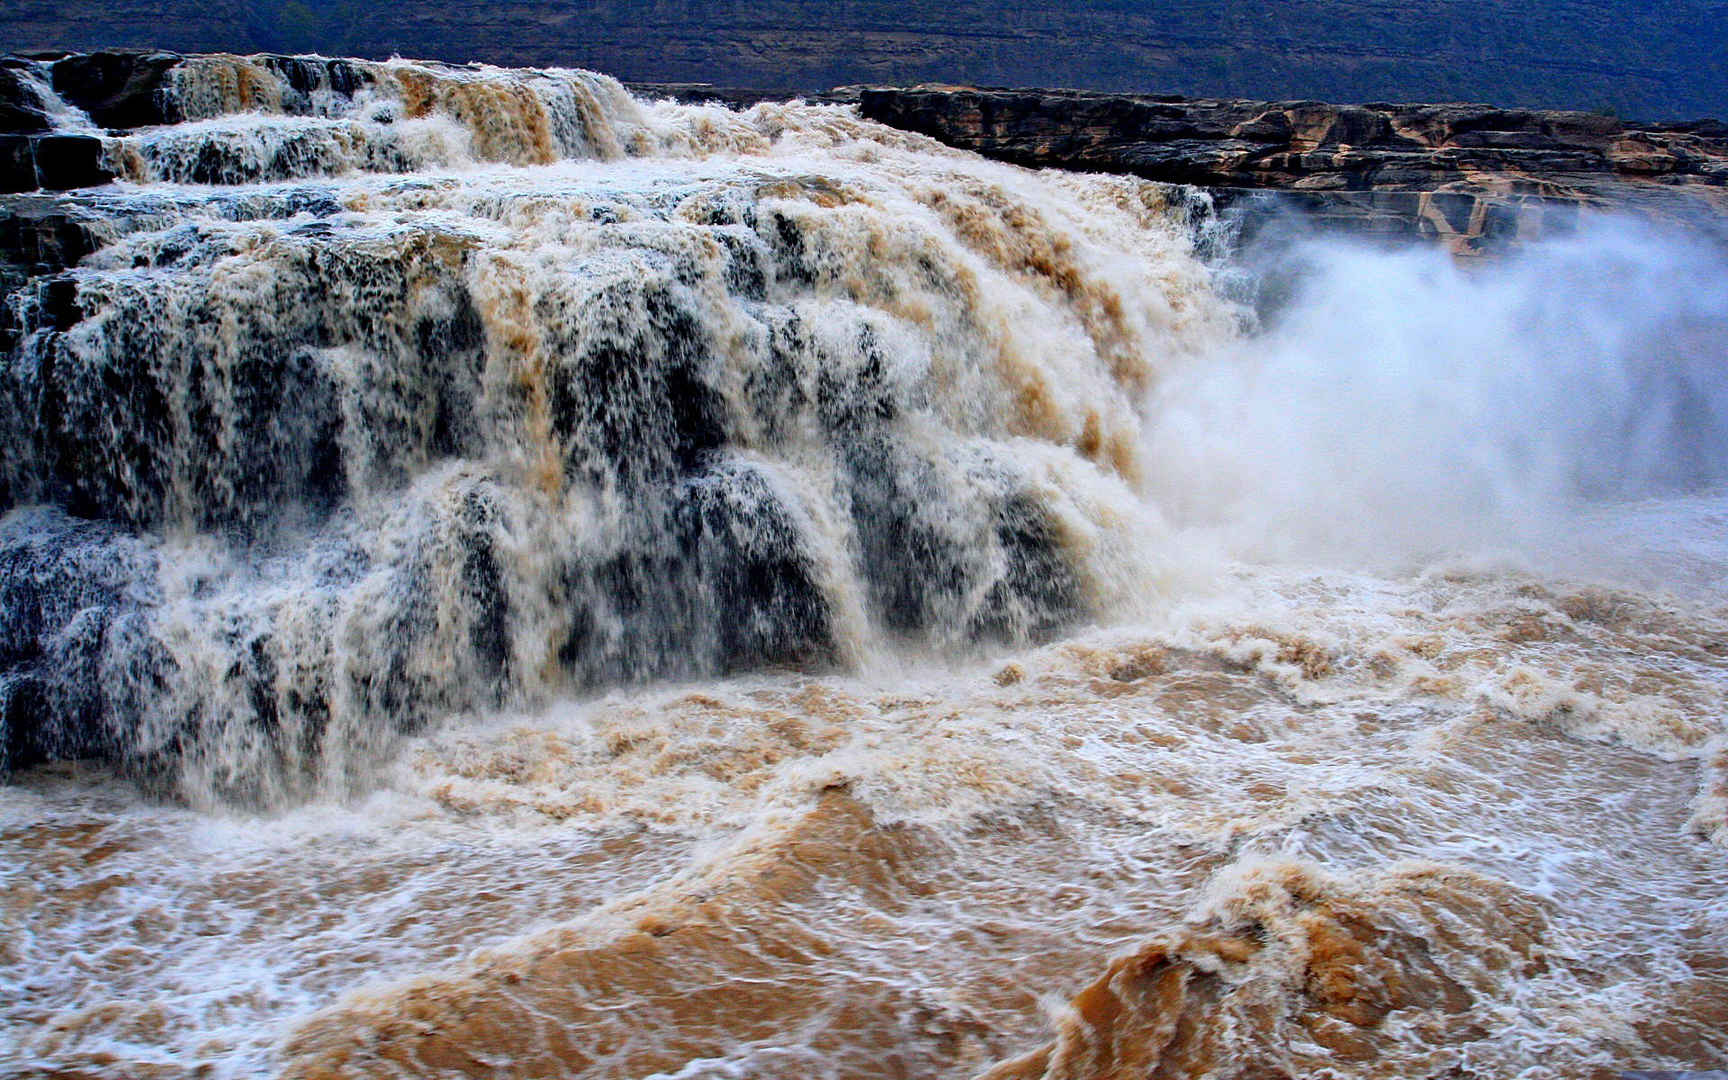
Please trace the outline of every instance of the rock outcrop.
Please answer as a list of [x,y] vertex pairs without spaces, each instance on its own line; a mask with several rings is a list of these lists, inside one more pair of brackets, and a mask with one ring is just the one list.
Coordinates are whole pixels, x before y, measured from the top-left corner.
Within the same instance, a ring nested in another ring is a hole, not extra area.
[[1029,166],[1123,173],[1210,188],[1226,204],[1243,204],[1260,192],[1256,207],[1296,209],[1324,225],[1390,238],[1437,238],[1460,254],[1483,253],[1569,227],[1583,209],[1609,209],[1666,219],[1699,220],[1728,215],[1728,126],[1710,120],[1686,124],[1632,124],[1598,113],[1507,109],[1471,104],[1349,106],[1309,101],[1274,102],[1055,91],[986,90],[960,87],[862,88],[857,96],[864,116],[995,158]]
[[[1722,229],[1728,220],[1728,126],[1716,121],[1634,124],[1600,113],[1500,108],[1474,104],[1360,105],[926,85],[909,88],[856,86],[803,95],[814,100],[855,104],[865,117],[1018,165],[1120,173],[1207,188],[1221,207],[1236,208],[1250,231],[1294,212],[1313,224],[1389,240],[1437,239],[1458,254],[1485,254],[1570,228],[1583,210],[1611,210]],[[69,190],[103,185],[114,178],[102,134],[185,120],[172,75],[187,58],[178,54],[110,51],[0,60],[0,193]],[[274,108],[290,113],[309,111],[315,94],[354,95],[371,77],[364,65],[315,57],[261,55],[254,60],[285,88]],[[0,264],[40,266],[39,250],[66,250],[57,237],[77,224],[24,203],[0,220]],[[637,93],[741,108],[787,95],[772,89],[736,89],[696,83],[632,83]],[[53,124],[47,95],[86,113],[91,124],[71,131]]]
[[0,193],[16,193],[38,190],[68,190],[105,184],[116,176],[105,164],[103,144],[99,138],[82,134],[0,135]]
[[[57,54],[34,60],[17,56],[0,58],[0,195],[42,190],[61,191],[100,185],[115,179],[98,130],[63,131],[53,128],[42,96],[45,91],[87,115],[92,126],[111,132],[180,122],[186,118],[172,87],[172,73],[188,59],[176,53],[112,50],[81,54]],[[289,114],[310,112],[313,89],[352,96],[366,84],[363,70],[346,61],[314,57],[260,56],[261,66],[279,77],[287,90],[279,107]]]
[[52,62],[52,85],[55,92],[71,104],[85,111],[93,123],[105,128],[129,128],[177,122],[182,117],[165,91],[170,72],[184,60],[174,53],[144,53],[108,51],[62,57]]
[[9,58],[0,61],[0,133],[35,133],[49,131],[50,125],[42,100],[25,76],[22,62]]

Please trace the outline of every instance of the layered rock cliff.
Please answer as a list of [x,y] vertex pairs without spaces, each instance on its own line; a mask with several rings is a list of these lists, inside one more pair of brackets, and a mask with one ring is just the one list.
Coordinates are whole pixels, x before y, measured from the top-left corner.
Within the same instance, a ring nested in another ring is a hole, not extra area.
[[1022,165],[1132,174],[1149,179],[1207,187],[1227,203],[1241,204],[1261,194],[1257,209],[1295,209],[1322,225],[1389,238],[1436,238],[1461,254],[1484,253],[1570,227],[1582,210],[1609,210],[1673,220],[1714,222],[1728,214],[1728,126],[1712,120],[1678,124],[1630,124],[1600,113],[1506,109],[1470,104],[1346,106],[1310,101],[1268,102],[1054,91],[1031,92],[950,87],[864,88],[857,96],[865,117],[937,138],[945,143]]
[[1525,106],[1615,109],[1626,115],[1681,118],[1728,114],[1728,11],[1719,0],[1546,0],[1443,0],[1418,5],[1392,0],[1181,0],[1079,0],[1058,4],[1006,4],[996,0],[651,0],[458,0],[385,4],[350,0],[11,0],[0,8],[0,50],[123,48],[307,52],[380,58],[398,55],[518,65],[589,67],[634,80],[692,80],[799,92],[852,83],[952,82],[1266,98],[1305,97],[1344,102],[1486,100]]
[[[1460,255],[1493,253],[1570,227],[1585,210],[1611,210],[1722,229],[1728,220],[1728,127],[1717,121],[1631,124],[1604,113],[1514,109],[1472,104],[1352,105],[925,85],[914,87],[845,87],[807,96],[856,105],[864,117],[1018,165],[1125,174],[1208,189],[1219,206],[1237,208],[1250,231],[1295,212],[1308,222],[1376,238],[1438,240]],[[110,51],[42,59],[0,58],[0,194],[69,190],[103,185],[116,177],[108,134],[186,120],[173,75],[189,59],[181,54]],[[38,196],[12,200],[0,216],[0,252],[13,268],[70,264],[96,244],[70,208]],[[350,98],[368,86],[368,65],[324,58],[260,55],[255,62],[287,91],[271,108],[291,114],[313,109],[315,94]],[[638,93],[740,108],[785,95],[769,90],[726,89],[708,84],[633,84]],[[189,163],[186,180],[224,183],[224,161]],[[50,114],[67,105],[79,112],[78,124]]]

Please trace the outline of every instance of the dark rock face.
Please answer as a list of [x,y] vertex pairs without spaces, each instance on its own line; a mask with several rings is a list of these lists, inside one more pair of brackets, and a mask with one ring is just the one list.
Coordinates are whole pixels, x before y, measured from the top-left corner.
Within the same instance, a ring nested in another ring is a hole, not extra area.
[[99,245],[89,225],[48,197],[9,200],[0,219],[0,266],[9,265],[38,274],[54,273],[71,266]]
[[[53,279],[101,245],[92,222],[40,195],[10,198],[0,210],[0,294],[11,296],[33,278]],[[9,354],[17,345],[22,325],[22,312],[16,304],[0,304],[0,355]],[[0,478],[0,506],[11,503],[10,483]],[[0,136],[0,155],[4,154],[5,139]]]
[[1420,189],[1486,169],[1538,179],[1546,175],[1669,176],[1728,183],[1728,145],[1712,123],[1637,126],[1594,113],[1502,109],[1484,105],[1335,105],[1312,101],[1276,102],[1094,94],[1069,91],[1005,91],[956,88],[864,89],[859,95],[864,116],[1029,165],[1130,172],[1153,179],[1227,187],[1287,187],[1314,190]]
[[1728,213],[1728,142],[1719,123],[1633,125],[1594,113],[1502,109],[1483,105],[1341,105],[1039,91],[922,87],[862,89],[857,96],[864,116],[1018,165],[1120,173],[1214,189],[1226,204],[1248,204],[1256,193],[1279,192],[1253,205],[1295,210],[1324,225],[1390,238],[1435,238],[1462,254],[1482,253],[1568,227],[1582,208],[1609,208],[1679,219]]
[[33,191],[40,186],[36,176],[34,146],[34,141],[30,136],[0,134],[0,193],[9,194]]
[[0,194],[16,194],[40,189],[63,191],[106,184],[116,178],[106,164],[104,147],[100,138],[88,135],[66,134],[32,136],[0,135]]
[[32,141],[38,185],[49,190],[68,190],[102,185],[114,179],[116,175],[105,164],[105,149],[101,139],[92,135],[44,135]]
[[0,134],[30,134],[48,131],[50,125],[41,101],[34,89],[28,85],[20,68],[8,61],[0,61]]
[[180,117],[166,86],[168,73],[182,62],[182,57],[169,53],[99,52],[66,57],[53,64],[53,88],[62,98],[88,113],[95,124],[109,128],[128,128],[177,122]]
[[1637,5],[1608,0],[1533,3],[1481,0],[1415,5],[1392,0],[1284,0],[1273,6],[1224,0],[1083,0],[1057,4],[1008,5],[995,0],[961,0],[940,4],[890,0],[655,0],[457,0],[384,6],[359,0],[254,0],[11,0],[0,13],[0,50],[128,47],[187,51],[302,52],[382,58],[399,55],[501,64],[586,67],[641,81],[700,81],[805,93],[848,83],[900,84],[929,81],[1248,97],[1311,97],[1337,101],[1412,100],[1491,100],[1529,106],[1614,108],[1630,115],[1680,117],[1728,113],[1728,23],[1717,0],[1663,0]]

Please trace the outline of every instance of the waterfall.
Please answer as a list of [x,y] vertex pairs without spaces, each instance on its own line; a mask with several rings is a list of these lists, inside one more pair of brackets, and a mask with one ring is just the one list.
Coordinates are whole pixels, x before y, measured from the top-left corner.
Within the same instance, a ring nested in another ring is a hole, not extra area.
[[619,684],[778,668],[832,670],[893,649],[952,651],[1042,640],[1155,592],[1157,516],[1135,493],[1143,481],[1139,402],[1160,376],[1232,332],[1238,317],[1191,248],[1197,194],[1123,179],[1043,176],[979,161],[822,105],[762,105],[748,112],[640,101],[600,74],[312,59],[199,57],[166,71],[150,103],[162,122],[101,136],[117,184],[66,197],[68,211],[98,247],[72,268],[24,277],[6,298],[10,349],[0,360],[0,569],[0,705],[10,766],[61,756],[103,756],[187,799],[275,804],[353,788],[396,737],[463,711],[515,707]]

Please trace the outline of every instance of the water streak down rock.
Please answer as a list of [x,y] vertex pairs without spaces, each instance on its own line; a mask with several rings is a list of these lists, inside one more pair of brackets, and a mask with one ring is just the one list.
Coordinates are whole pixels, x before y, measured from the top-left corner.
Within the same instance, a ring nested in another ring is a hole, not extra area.
[[639,101],[599,74],[284,58],[136,56],[23,61],[15,69],[49,132],[28,134],[38,180],[51,139],[83,139],[124,183],[8,197],[0,214],[5,317],[0,356],[0,667],[6,768],[61,756],[101,756],[188,798],[268,804],[350,789],[398,736],[457,712],[521,705],[616,684],[780,667],[831,668],[884,648],[952,649],[1041,639],[1128,596],[1141,537],[1136,400],[1154,376],[1152,357],[1176,358],[1234,324],[1187,240],[1194,193],[1115,178],[1053,184],[824,107],[764,105],[748,113]]
[[[1122,174],[1207,188],[1219,206],[1243,205],[1249,230],[1290,212],[1324,227],[1387,240],[1437,239],[1458,255],[1491,254],[1574,227],[1580,210],[1612,210],[1715,228],[1728,212],[1728,130],[1721,122],[1633,123],[1602,113],[1503,108],[1478,104],[1339,104],[929,85],[911,87],[851,86],[803,96],[810,101],[856,104],[865,117],[1013,164]],[[9,58],[0,65],[0,192],[73,189],[103,184],[124,174],[91,131],[56,131],[46,117],[42,93],[48,86],[102,129],[129,130],[252,108],[297,116],[328,115],[334,102],[351,102],[376,83],[375,66],[354,61],[272,55],[253,58],[257,73],[203,86],[222,100],[185,99],[175,84],[207,61],[170,52],[119,51],[61,55],[49,62]],[[786,97],[785,91],[732,89],[700,83],[633,83],[644,95],[741,109]],[[232,182],[248,167],[233,156],[245,150],[202,143],[198,161],[183,163],[182,180]],[[274,171],[317,172],[331,161],[303,137],[274,147]],[[398,149],[382,147],[368,168],[406,168]]]

